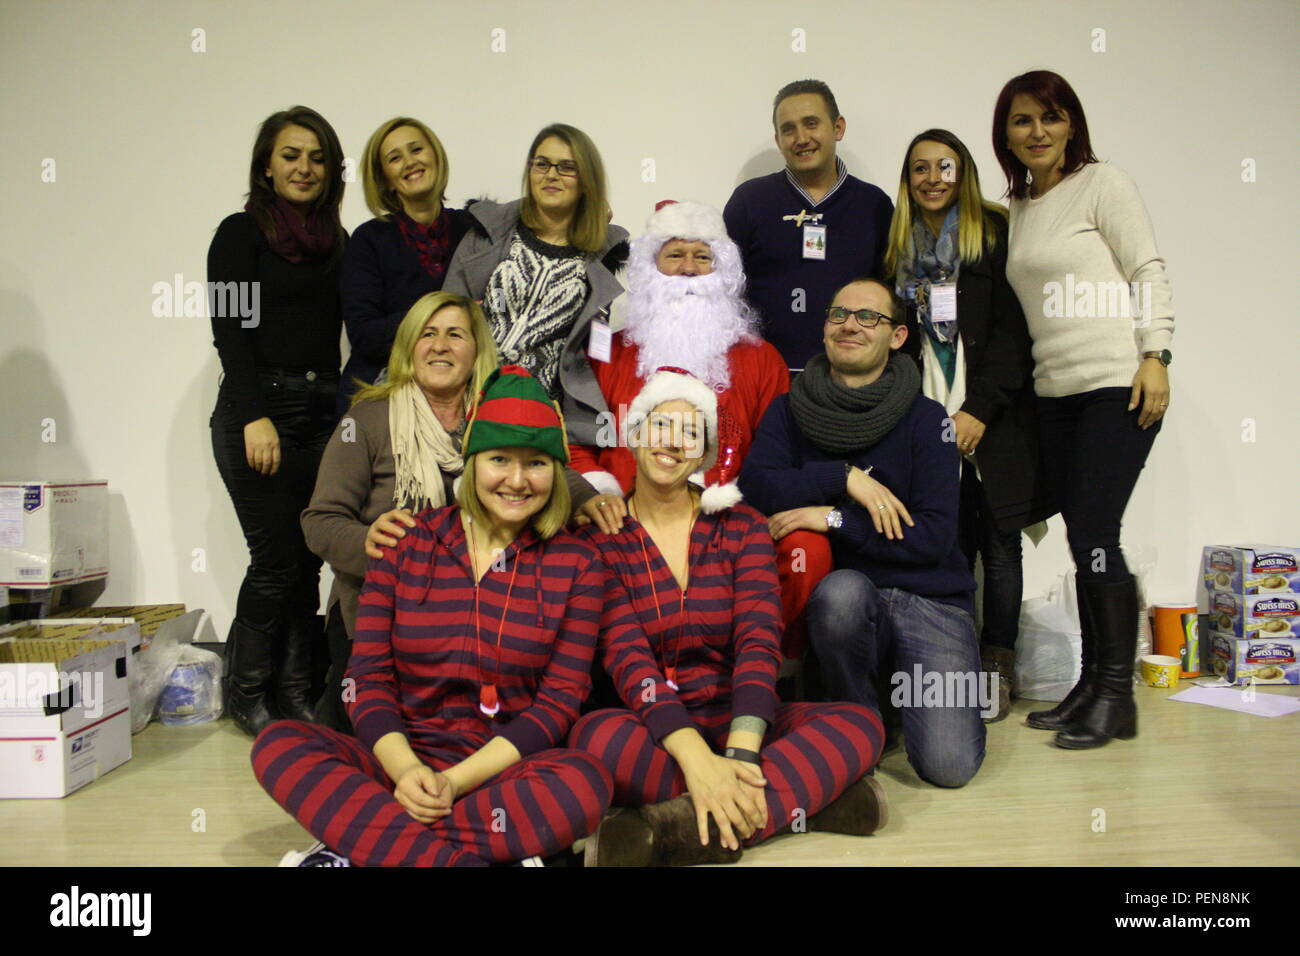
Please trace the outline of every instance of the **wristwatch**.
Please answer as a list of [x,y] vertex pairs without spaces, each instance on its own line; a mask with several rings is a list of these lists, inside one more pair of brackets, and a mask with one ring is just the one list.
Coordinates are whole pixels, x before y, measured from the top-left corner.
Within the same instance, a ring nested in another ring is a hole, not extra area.
[[727,747],[724,753],[725,757],[755,764],[761,763],[761,755],[757,752],[745,749],[732,747]]
[[843,521],[843,515],[839,508],[834,508],[826,516],[826,522],[829,529],[841,529]]
[[1154,358],[1161,362],[1163,366],[1168,367],[1172,361],[1172,352],[1167,349],[1157,351],[1153,351],[1143,352],[1142,359]]

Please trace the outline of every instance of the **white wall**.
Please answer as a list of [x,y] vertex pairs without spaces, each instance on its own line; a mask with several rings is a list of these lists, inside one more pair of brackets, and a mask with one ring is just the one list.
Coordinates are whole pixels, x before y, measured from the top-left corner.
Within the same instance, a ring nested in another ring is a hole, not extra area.
[[[971,145],[990,195],[1003,189],[988,140],[993,101],[1004,80],[1029,68],[1048,67],[1064,74],[1082,96],[1098,155],[1129,170],[1143,190],[1171,276],[1177,314],[1172,409],[1130,506],[1125,545],[1154,545],[1161,560],[1147,581],[1154,600],[1191,598],[1194,564],[1204,543],[1300,543],[1295,375],[1297,354],[1292,282],[1296,258],[1297,48],[1300,8],[1289,2],[962,2],[683,3],[431,2],[78,2],[5,3],[0,16],[0,181],[4,216],[0,239],[0,470],[4,476],[104,477],[112,488],[110,603],[182,601],[212,611],[223,634],[247,557],[233,510],[213,464],[207,426],[219,369],[206,318],[154,318],[152,285],[176,275],[203,281],[207,245],[219,219],[241,206],[252,135],[265,115],[300,101],[325,114],[354,158],[377,123],[400,112],[423,118],[442,136],[452,162],[449,199],[517,196],[523,154],[536,128],[559,119],[591,133],[609,167],[615,220],[637,234],[654,201],[672,196],[723,204],[736,182],[779,167],[768,119],[772,94],[788,80],[814,75],[831,83],[849,126],[840,150],[853,173],[894,193],[901,152],[913,133],[934,125],[950,128]],[[1027,557],[1027,595],[1069,566],[1058,523],[1043,548]],[[343,221],[351,229],[366,218],[359,182],[348,188]],[[1245,158],[1256,160],[1258,182],[1241,182]],[[194,28],[206,30],[206,53],[191,52]],[[657,182],[641,182],[644,158],[655,160]],[[56,443],[40,440],[45,418],[56,420]],[[491,52],[493,29],[504,28],[506,52]],[[44,159],[56,160],[56,182],[41,182]],[[806,53],[792,51],[793,30],[806,30]],[[196,547],[206,551],[207,571],[191,570]],[[1106,52],[1093,52],[1094,29],[1105,30]],[[1254,420],[1255,442],[1242,440],[1246,419]]]

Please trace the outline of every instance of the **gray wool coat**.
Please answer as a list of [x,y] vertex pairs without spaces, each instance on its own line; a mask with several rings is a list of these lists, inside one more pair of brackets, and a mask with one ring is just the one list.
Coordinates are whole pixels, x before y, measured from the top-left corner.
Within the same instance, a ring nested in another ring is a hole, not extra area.
[[[626,242],[629,233],[621,227],[611,224],[608,228],[606,243],[600,251],[587,257],[586,272],[588,295],[567,339],[560,359],[559,380],[563,394],[562,409],[570,443],[597,445],[598,416],[609,411],[587,355],[591,321],[599,317],[608,322],[609,305],[624,290],[613,274],[625,253],[617,248]],[[444,290],[481,300],[493,272],[507,255],[510,238],[519,220],[520,200],[502,204],[487,200],[477,200],[466,208],[474,224],[459,244],[449,265],[443,286]]]

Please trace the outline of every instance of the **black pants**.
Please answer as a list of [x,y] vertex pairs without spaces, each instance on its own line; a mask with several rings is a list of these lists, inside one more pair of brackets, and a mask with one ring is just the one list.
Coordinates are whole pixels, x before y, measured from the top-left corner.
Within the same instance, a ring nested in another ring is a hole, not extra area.
[[338,377],[260,372],[259,377],[263,406],[279,434],[281,465],[276,475],[264,476],[254,471],[246,461],[243,427],[230,418],[231,404],[223,382],[210,424],[215,462],[233,502],[249,551],[250,562],[238,596],[235,619],[247,627],[273,634],[280,631],[283,620],[302,622],[317,614],[320,560],[306,547],[299,516],[310,502],[322,453],[335,425],[335,400]]
[[975,566],[977,553],[982,556],[984,572],[981,598],[982,615],[979,644],[1015,650],[1023,591],[1023,575],[1021,529],[1006,533],[998,528],[983,485],[971,463],[962,461],[959,520],[959,543],[972,571]]
[[1041,455],[1040,475],[1057,497],[1080,581],[1124,580],[1129,573],[1120,548],[1122,517],[1160,426],[1160,421],[1145,430],[1137,426],[1140,408],[1128,411],[1129,387],[1100,389],[1061,398],[1039,398],[1037,414]]

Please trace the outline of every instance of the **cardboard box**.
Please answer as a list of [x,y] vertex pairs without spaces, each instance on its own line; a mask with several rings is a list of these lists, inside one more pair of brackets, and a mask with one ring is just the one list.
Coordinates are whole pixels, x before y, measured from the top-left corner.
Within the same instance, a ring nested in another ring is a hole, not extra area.
[[39,627],[27,626],[37,634],[10,634],[0,641],[0,797],[61,797],[80,789],[131,758],[129,701],[126,644],[119,640],[69,640],[41,636]]
[[1300,593],[1300,548],[1266,545],[1249,545],[1245,546],[1210,546],[1203,549],[1202,573],[1207,591],[1222,591],[1242,596],[1264,593]]
[[1208,610],[1214,630],[1240,638],[1279,638],[1300,637],[1300,594],[1284,593],[1271,593],[1247,595],[1238,595],[1227,592],[1215,591],[1210,593]]
[[172,637],[179,643],[193,643],[215,638],[210,619],[204,610],[198,609],[187,613],[185,604],[161,604],[159,605],[109,606],[67,609],[40,620],[42,624],[56,626],[65,621],[69,623],[133,623],[137,626],[140,638],[140,646],[147,647],[156,636]]
[[1235,684],[1259,683],[1264,684],[1300,684],[1300,639],[1292,638],[1270,639],[1243,639],[1216,631],[1211,638],[1211,672]]
[[0,482],[0,585],[12,588],[43,588],[105,578],[108,570],[108,525],[107,482],[102,480],[71,482],[25,481]]
[[132,653],[143,645],[140,629],[134,620],[127,618],[63,619],[59,618],[43,618],[0,625],[0,640],[8,638],[78,641],[93,639],[122,641]]

